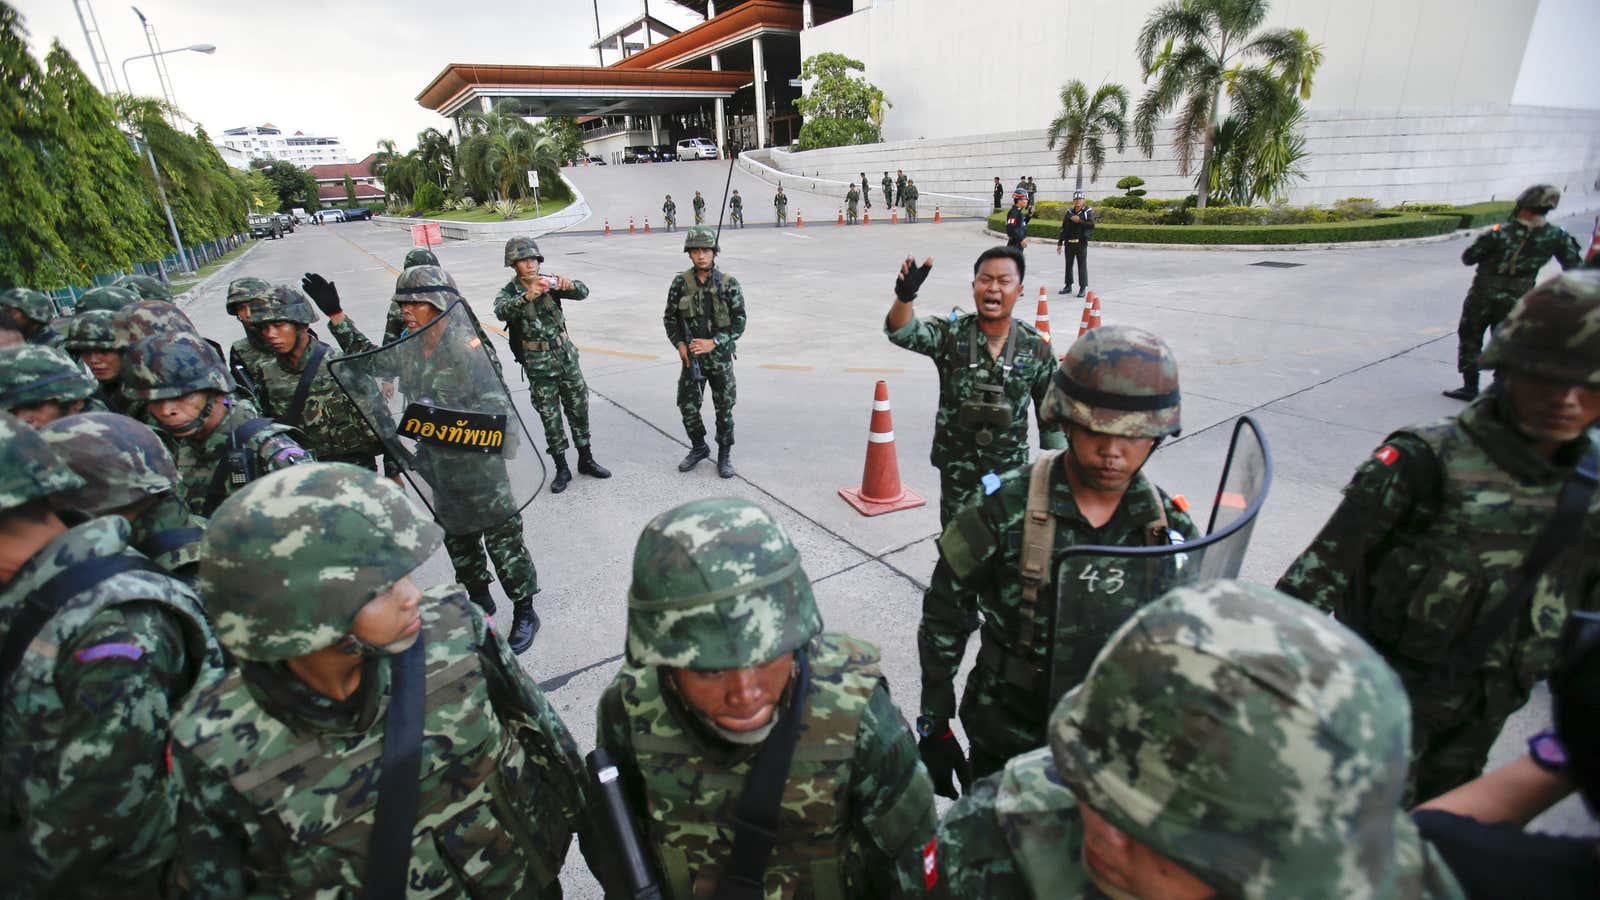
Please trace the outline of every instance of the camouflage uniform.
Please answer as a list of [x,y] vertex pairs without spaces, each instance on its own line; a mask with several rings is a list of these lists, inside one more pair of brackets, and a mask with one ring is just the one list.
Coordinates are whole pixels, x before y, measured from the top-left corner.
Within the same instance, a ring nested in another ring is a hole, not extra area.
[[14,310],[23,320],[17,324],[29,343],[58,347],[64,336],[52,327],[51,323],[55,317],[55,305],[47,295],[39,291],[17,287],[0,292],[0,310]]
[[1582,262],[1581,250],[1575,239],[1559,226],[1547,223],[1532,228],[1516,216],[1525,209],[1545,215],[1559,203],[1560,192],[1551,185],[1534,185],[1519,196],[1512,218],[1481,234],[1462,254],[1462,263],[1478,267],[1464,302],[1458,329],[1458,371],[1463,374],[1464,387],[1446,394],[1459,399],[1471,399],[1478,391],[1478,361],[1483,349],[1483,335],[1504,319],[1519,298],[1533,288],[1539,271],[1554,257],[1564,269],[1572,269]]
[[665,199],[662,210],[666,227],[669,232],[674,230],[676,222],[676,214],[677,210],[676,205],[669,193]]
[[[1040,448],[1050,450],[1066,446],[1060,431],[1044,427],[1042,403],[1057,365],[1049,343],[1029,324],[1012,320],[1013,357],[1008,364],[1004,351],[998,359],[990,353],[976,313],[952,315],[914,318],[898,331],[884,330],[892,344],[932,358],[939,375],[940,393],[930,460],[941,476],[940,525],[947,525],[958,510],[980,496],[984,476],[1026,465],[1029,458],[1027,443],[1027,411],[1031,399],[1039,421]],[[989,386],[999,387],[1010,410],[1010,427],[977,421],[976,414]]]
[[[114,314],[106,309],[76,313],[69,322],[63,348],[87,368],[82,355],[87,352],[99,351],[115,353],[120,358],[126,347],[117,340],[113,325]],[[95,395],[108,410],[135,418],[143,416],[143,405],[130,401],[121,389],[120,372],[105,380],[99,380]]]
[[706,203],[701,194],[697,191],[692,201],[692,205],[694,217],[694,224],[699,225],[704,224]]
[[[256,396],[265,414],[301,432],[300,443],[321,462],[347,462],[377,471],[375,459],[383,454],[383,449],[325,363],[340,354],[322,342],[309,327],[318,317],[309,299],[293,287],[276,286],[267,298],[250,300],[251,327],[261,327],[273,322],[290,322],[307,338],[298,362],[291,361],[290,354],[277,354],[261,369]],[[320,345],[325,355],[310,382],[300,414],[294,420],[289,419],[290,408],[312,355]],[[346,319],[329,327],[342,350],[349,351],[365,342],[363,337],[358,344],[353,326]]]
[[777,227],[784,227],[787,223],[787,211],[788,199],[780,186],[777,190],[774,197],[775,217]]
[[92,517],[130,512],[135,504],[147,504],[130,519],[132,531],[128,544],[172,575],[193,583],[205,520],[193,515],[177,494],[178,474],[172,455],[153,430],[141,423],[113,413],[96,412],[69,416],[45,426],[39,433],[61,458],[64,464],[83,480],[83,486],[58,494],[55,505]]
[[730,227],[744,228],[743,202],[742,198],[737,189],[734,189],[728,202]]
[[846,194],[846,223],[852,225],[857,223],[859,216],[859,208],[860,194],[854,183],[852,182]]
[[885,206],[891,207],[895,206],[893,192],[894,182],[885,170],[881,183],[885,201]]
[[127,289],[108,285],[90,289],[78,298],[74,311],[74,316],[80,316],[87,312],[98,311],[114,312],[137,301],[141,298]]
[[[719,468],[729,455],[734,441],[733,409],[738,395],[733,367],[737,341],[746,330],[745,302],[737,279],[716,269],[714,265],[707,284],[701,284],[693,268],[675,276],[668,291],[663,320],[664,331],[672,346],[686,345],[691,338],[714,340],[715,350],[693,357],[710,387],[715,411],[716,439],[720,449]],[[703,387],[697,385],[689,367],[680,367],[676,401],[692,447],[691,456],[705,449],[706,430],[702,417]],[[685,239],[685,251],[695,248],[718,249],[714,230],[708,227],[691,228]]]
[[[258,427],[245,427],[262,416],[252,401],[231,395],[235,386],[215,348],[193,334],[181,332],[148,337],[132,345],[125,358],[124,376],[126,389],[133,398],[145,401],[172,398],[195,392],[206,392],[209,399],[198,417],[203,420],[216,402],[223,404],[227,411],[217,426],[208,433],[168,436],[175,446],[175,460],[180,479],[179,496],[198,515],[209,516],[220,501],[251,478],[308,460],[308,454],[291,436],[293,429],[269,421]],[[248,471],[232,472],[228,458],[240,439],[234,435],[237,428],[244,436],[238,450]]]
[[1220,898],[1459,898],[1465,895],[1435,849],[1422,838],[1401,807],[1407,726],[1404,696],[1393,673],[1354,634],[1262,587],[1217,580],[1174,590],[1143,609],[1112,636],[1083,685],[1063,699],[1051,715],[1047,747],[1017,757],[955,804],[940,826],[934,851],[944,894],[956,898],[1103,898],[1108,895],[1087,857],[1081,807],[1087,806],[1114,827],[1212,888]]
[[105,410],[106,406],[97,396],[99,386],[82,365],[64,351],[48,345],[26,344],[0,349],[0,408],[21,416],[20,410],[52,402],[59,404],[61,415],[69,415],[75,412]]
[[[200,583],[224,646],[240,661],[237,667],[201,687],[174,728],[171,760],[183,796],[178,833],[180,884],[194,897],[259,895],[345,896],[369,879],[368,845],[375,815],[394,659],[420,639],[425,675],[418,810],[406,882],[408,897],[559,896],[557,876],[573,833],[586,819],[576,746],[559,717],[490,627],[455,585],[429,589],[422,596],[420,634],[405,647],[370,645],[348,636],[359,609],[423,563],[440,546],[440,529],[419,515],[398,488],[371,472],[347,465],[317,463],[255,481],[217,511],[204,544]],[[316,692],[294,675],[284,662],[343,642],[365,657],[358,689],[340,702]]]
[[[1412,698],[1414,799],[1427,800],[1477,776],[1508,715],[1524,704],[1533,685],[1547,676],[1558,659],[1557,637],[1570,611],[1600,609],[1600,497],[1592,500],[1580,537],[1541,572],[1528,611],[1517,613],[1517,624],[1453,681],[1435,677],[1482,621],[1506,602],[1524,560],[1553,514],[1561,487],[1584,455],[1600,451],[1594,430],[1545,460],[1522,435],[1508,396],[1493,387],[1457,416],[1396,431],[1357,471],[1323,530],[1277,583],[1279,589],[1334,614],[1372,643],[1398,672]],[[1483,366],[1596,388],[1600,376],[1600,274],[1575,271],[1532,290],[1495,333]]]
[[908,179],[906,187],[902,197],[902,203],[906,210],[908,223],[913,223],[917,222],[917,203],[919,192],[915,185],[914,181]]
[[[1120,571],[1087,561],[1075,575],[1080,601],[1070,605],[1078,614],[1076,621],[1056,621],[1056,573],[1064,549],[1083,544],[1126,546],[1162,545],[1198,537],[1198,529],[1185,511],[1141,473],[1135,473],[1111,519],[1096,529],[1080,512],[1067,479],[1064,451],[1041,460],[1048,473],[1049,510],[1056,522],[1050,560],[1030,602],[1020,563],[1032,467],[1012,469],[985,487],[986,494],[957,513],[938,540],[940,558],[925,596],[918,634],[923,713],[929,720],[948,720],[956,711],[954,681],[979,612],[983,618],[980,649],[963,696],[959,717],[971,741],[972,768],[979,777],[998,768],[1009,757],[1042,744],[1050,708],[1049,679],[1052,646],[1073,648],[1073,663],[1054,662],[1054,669],[1082,674],[1104,640],[1132,611],[1151,599]],[[1107,326],[1089,331],[1068,352],[1041,405],[1041,429],[1057,434],[1068,421],[1100,433],[1158,439],[1179,431],[1178,368],[1165,344],[1153,334],[1124,326]],[[1157,410],[1145,401],[1164,402]]]
[[[45,623],[6,682],[0,724],[6,739],[0,754],[0,858],[6,859],[6,894],[18,897],[163,897],[166,871],[174,850],[177,795],[163,762],[170,720],[197,679],[211,675],[223,662],[193,593],[181,583],[140,566],[144,559],[128,547],[130,528],[119,516],[93,519],[61,531],[0,586],[0,640],[8,634],[26,604],[45,601],[44,587],[63,573],[125,557],[134,567],[75,590]],[[59,494],[83,489],[84,482],[65,467],[41,437],[8,414],[0,413],[0,518],[34,500],[53,505]]]
[[[671,669],[720,670],[755,667],[792,653],[806,655],[811,675],[793,757],[782,791],[774,846],[762,878],[767,898],[878,897],[920,893],[924,881],[920,853],[932,835],[935,819],[931,786],[916,757],[914,740],[894,704],[878,666],[877,648],[844,635],[822,633],[822,623],[797,552],[779,524],[753,503],[729,498],[694,501],[664,513],[646,526],[635,549],[628,615],[627,660],[599,702],[597,743],[616,758],[631,805],[661,874],[664,896],[680,900],[711,895],[731,852],[734,815],[742,785],[764,743],[733,743],[677,692]],[[794,680],[779,702],[782,715],[792,714]]]
[[168,287],[162,280],[151,276],[139,274],[129,274],[118,278],[113,282],[113,286],[126,290],[145,300],[157,300],[171,302],[172,296]]
[[228,314],[238,319],[245,336],[231,345],[227,355],[228,368],[236,380],[245,379],[250,390],[255,391],[264,380],[263,369],[273,361],[273,353],[270,346],[248,320],[248,305],[252,300],[269,298],[273,285],[262,279],[251,276],[230,281],[226,294],[225,307]]

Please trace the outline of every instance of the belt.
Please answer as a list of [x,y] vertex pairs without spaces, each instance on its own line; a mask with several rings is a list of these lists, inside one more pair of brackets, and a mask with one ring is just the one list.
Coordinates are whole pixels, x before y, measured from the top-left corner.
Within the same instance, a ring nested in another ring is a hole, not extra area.
[[994,642],[980,638],[981,642],[976,659],[977,664],[996,674],[1003,681],[1017,688],[1030,693],[1039,692],[1046,675],[1044,670]]
[[568,341],[567,335],[563,333],[558,341],[523,341],[523,347],[524,351],[546,352],[563,349]]

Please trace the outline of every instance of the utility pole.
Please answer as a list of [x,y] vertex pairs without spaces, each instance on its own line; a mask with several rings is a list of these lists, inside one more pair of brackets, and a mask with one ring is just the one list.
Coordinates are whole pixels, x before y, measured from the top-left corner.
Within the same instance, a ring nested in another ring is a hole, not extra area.
[[161,49],[153,26],[136,7],[131,7],[141,22],[156,70],[163,98],[172,111],[171,115],[176,116],[176,105],[169,74],[161,57],[165,54]]
[[109,94],[119,90],[114,71],[109,63],[109,57],[90,0],[74,0],[74,7],[80,21],[93,63],[104,94]]
[[600,45],[602,36],[598,6],[598,0],[594,0],[593,6],[594,10],[596,33],[596,48],[598,65],[604,67],[603,55],[603,51]]

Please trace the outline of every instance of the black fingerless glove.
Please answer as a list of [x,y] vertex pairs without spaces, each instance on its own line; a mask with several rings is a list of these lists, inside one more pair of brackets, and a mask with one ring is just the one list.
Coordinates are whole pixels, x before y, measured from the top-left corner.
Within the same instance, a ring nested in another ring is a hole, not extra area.
[[915,299],[921,286],[927,278],[931,271],[931,262],[913,266],[904,274],[897,276],[894,289],[896,297],[903,302],[910,302]]

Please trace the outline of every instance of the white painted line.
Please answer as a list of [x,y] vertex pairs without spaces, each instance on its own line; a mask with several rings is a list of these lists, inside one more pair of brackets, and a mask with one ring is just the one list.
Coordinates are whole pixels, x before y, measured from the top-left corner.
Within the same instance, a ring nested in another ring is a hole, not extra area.
[[790,230],[784,230],[782,233],[786,236],[800,239],[815,240],[811,235],[802,235]]
[[895,440],[893,431],[883,433],[873,432],[869,432],[869,443],[891,443]]

